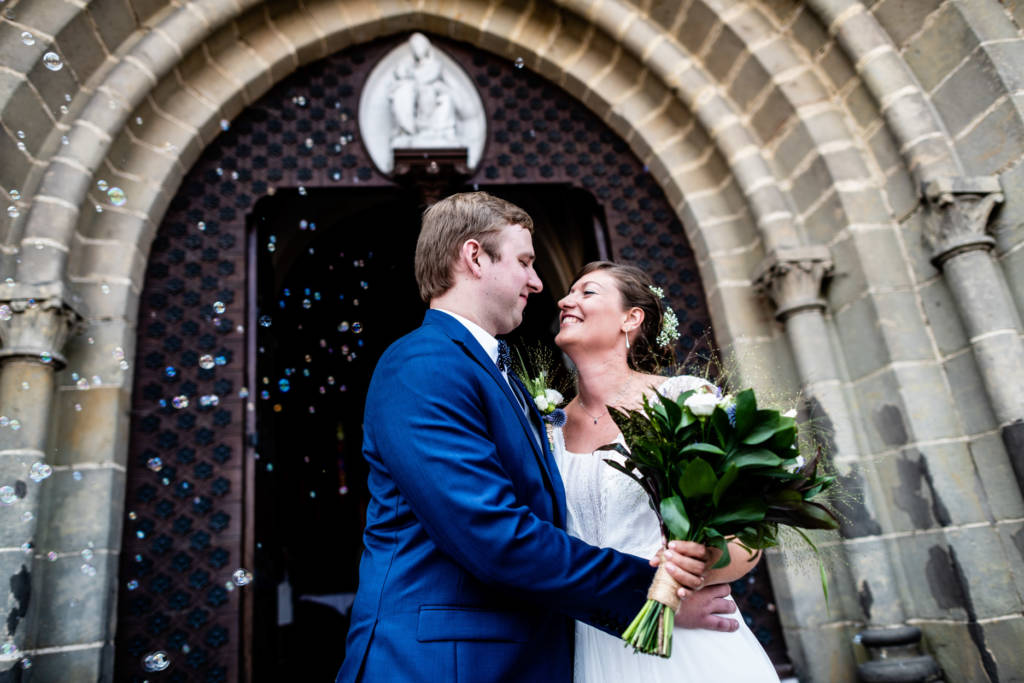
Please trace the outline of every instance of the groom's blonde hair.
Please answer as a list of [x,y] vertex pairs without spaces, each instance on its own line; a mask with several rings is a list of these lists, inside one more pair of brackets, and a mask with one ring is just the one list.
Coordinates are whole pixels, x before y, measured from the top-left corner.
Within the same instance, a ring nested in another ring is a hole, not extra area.
[[493,260],[500,260],[500,232],[506,225],[518,225],[533,233],[533,221],[526,211],[512,203],[484,192],[480,191],[454,194],[435,203],[424,212],[421,230],[417,241],[414,265],[416,278],[422,300],[429,304],[430,300],[447,292],[453,285],[452,268],[464,243],[471,238],[477,240],[486,254]]

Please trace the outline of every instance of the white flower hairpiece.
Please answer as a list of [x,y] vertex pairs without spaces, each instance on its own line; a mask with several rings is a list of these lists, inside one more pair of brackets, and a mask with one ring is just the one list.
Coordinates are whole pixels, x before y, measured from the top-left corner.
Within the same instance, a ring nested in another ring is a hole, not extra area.
[[[678,319],[672,308],[663,302],[664,313],[661,328],[656,339],[656,343],[663,348],[669,348],[680,336],[678,329]],[[649,290],[662,300],[666,299],[662,288],[654,285],[649,285]]]

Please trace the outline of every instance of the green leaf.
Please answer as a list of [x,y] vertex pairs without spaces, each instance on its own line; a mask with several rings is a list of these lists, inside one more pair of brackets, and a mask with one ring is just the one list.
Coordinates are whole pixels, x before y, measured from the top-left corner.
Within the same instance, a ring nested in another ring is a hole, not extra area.
[[805,502],[799,507],[798,512],[800,525],[804,528],[812,528],[829,530],[838,528],[838,523],[833,514],[826,508],[818,503],[810,502]]
[[680,451],[680,455],[696,452],[712,454],[722,456],[726,455],[725,451],[718,447],[708,443],[700,442],[691,444],[685,447]]
[[729,460],[729,464],[741,469],[749,467],[761,466],[774,467],[780,465],[783,461],[780,457],[770,451],[763,449],[758,449],[740,453]]
[[753,389],[747,389],[737,394],[735,398],[736,411],[735,416],[736,429],[738,433],[745,434],[752,426],[751,420],[754,416],[756,409],[756,399]]
[[760,444],[772,437],[778,429],[779,412],[770,410],[757,410],[752,419],[752,426],[750,432],[743,437],[742,443],[748,445],[753,445]]
[[663,500],[660,505],[660,510],[663,522],[672,536],[672,540],[686,540],[690,530],[690,521],[682,501],[677,495]]
[[698,457],[693,460],[688,464],[679,481],[680,492],[688,499],[712,494],[718,481],[713,468],[704,460]]
[[658,398],[666,416],[670,433],[676,433],[680,428],[680,424],[683,419],[684,410],[673,400],[658,393]]
[[735,465],[729,465],[719,480],[712,495],[712,499],[715,506],[718,506],[720,499],[723,494],[736,479],[739,471]]
[[710,526],[716,526],[728,523],[741,522],[755,522],[763,519],[767,508],[764,502],[759,500],[749,500],[740,503],[738,506],[731,509],[720,511],[712,518],[708,524]]
[[707,544],[718,549],[722,552],[720,559],[710,569],[719,569],[728,566],[731,561],[730,553],[727,539],[720,535],[708,539]]

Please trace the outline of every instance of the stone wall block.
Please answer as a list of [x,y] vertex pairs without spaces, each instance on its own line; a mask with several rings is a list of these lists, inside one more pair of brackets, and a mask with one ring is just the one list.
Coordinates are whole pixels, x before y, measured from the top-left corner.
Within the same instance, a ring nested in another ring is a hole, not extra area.
[[481,25],[481,31],[479,45],[499,55],[510,56],[510,52],[513,48],[509,41],[509,37],[513,35],[515,27],[519,24],[530,3],[525,0],[513,0],[495,4],[485,25]]
[[[255,57],[254,51],[240,49],[236,46],[231,46],[230,48],[212,55],[219,66],[232,75],[234,79],[241,83],[244,90],[247,104],[255,102],[259,97],[273,86],[273,82],[266,70],[266,65],[259,59]],[[232,112],[232,115],[236,115],[240,112]]]
[[889,358],[894,361],[923,360],[930,360],[935,358],[930,339],[928,337],[913,291],[902,291],[878,292],[872,295],[877,317],[876,323],[885,339]]
[[[20,429],[14,429],[10,426],[0,428],[0,451],[7,449],[36,448],[44,442],[49,414],[49,407],[46,402],[31,399],[47,395],[52,389],[52,367],[42,363],[14,358],[6,360],[0,373],[0,399],[4,400],[0,407],[0,414],[12,420],[17,419],[20,423]],[[18,400],[19,396],[29,400]],[[13,482],[6,483],[13,486]]]
[[821,156],[817,156],[808,168],[802,171],[799,176],[792,178],[791,183],[790,195],[795,203],[798,213],[803,214],[824,195],[828,193],[834,189],[834,180],[830,175],[829,169]]
[[73,278],[72,282],[75,289],[79,292],[91,318],[101,320],[121,319],[128,314],[133,321],[137,315],[139,292],[129,284],[121,281],[87,280]]
[[1002,542],[1006,555],[1009,559],[1009,570],[1017,590],[1018,594],[1024,594],[1024,522],[1016,521],[1000,524],[996,528]]
[[104,62],[109,55],[102,42],[97,31],[93,26],[87,14],[75,8],[74,13],[60,31],[56,34],[55,39],[62,55],[66,58],[67,66],[72,69],[79,83],[86,83],[89,79]]
[[928,16],[941,5],[940,0],[919,0],[915,2],[904,2],[900,0],[883,0],[875,5],[871,11],[879,23],[889,35],[897,46],[901,46],[905,44],[907,38],[920,30]]
[[889,350],[886,346],[885,334],[880,328],[879,314],[875,299],[870,295],[865,295],[845,308],[834,311],[832,315],[839,337],[842,341],[844,355],[849,374],[855,380],[876,371],[892,360]]
[[973,353],[965,352],[948,359],[944,363],[944,368],[954,393],[958,398],[957,404],[967,434],[977,434],[995,429],[998,425],[987,396],[980,372]]
[[846,216],[851,223],[884,224],[889,223],[892,217],[889,210],[884,201],[882,194],[874,187],[866,187],[862,189],[845,189],[837,191],[837,195],[841,203]]
[[[22,188],[31,168],[31,162],[27,154],[18,149],[14,130],[9,133],[0,127],[0,156],[4,161],[0,166],[0,185],[6,190]],[[9,224],[10,220],[4,213],[5,218],[1,224]]]
[[941,621],[923,620],[914,624],[921,628],[923,633],[922,641],[943,670],[945,679],[952,681],[979,681],[992,680],[986,672],[977,648],[966,634],[966,621],[947,622]]
[[989,108],[995,100],[1006,93],[1006,86],[983,52],[963,63],[932,93],[931,99],[942,118],[947,128],[954,137],[964,129],[981,112]]
[[[324,36],[327,53],[331,54],[340,50],[358,40],[358,34],[354,34],[351,24],[353,23],[346,7],[346,3],[341,0],[315,0],[311,2],[305,2],[304,6],[309,15],[310,21],[318,27],[320,34]],[[252,45],[250,31],[243,31],[243,40]],[[262,17],[261,13],[249,13],[258,16]]]
[[956,560],[959,564],[966,582],[964,598],[969,601],[978,620],[1015,614],[1020,615],[1022,610],[1021,598],[1017,593],[1007,568],[1016,559],[1007,555],[998,533],[993,526],[962,529],[951,529],[947,533],[950,545],[956,552]]
[[[587,99],[590,90],[589,83],[608,68],[608,55],[621,53],[621,49],[605,34],[595,31],[585,51],[579,55],[578,59],[570,64],[565,64],[566,72],[565,88],[581,100]],[[590,103],[594,105],[600,104],[595,100]]]
[[12,71],[23,75],[28,73],[46,51],[45,40],[40,35],[33,46],[24,45],[20,36],[24,29],[10,22],[0,22],[0,63]]
[[930,91],[944,78],[969,54],[978,46],[978,39],[952,3],[946,3],[932,16],[926,28],[912,39],[906,46],[903,52],[904,59],[913,71],[925,91]]
[[864,83],[859,83],[845,94],[842,101],[847,111],[862,130],[871,126],[879,120],[880,116],[877,103]]
[[962,433],[962,426],[957,416],[955,405],[946,384],[941,366],[934,364],[909,364],[895,367],[895,371],[906,408],[905,417],[909,433],[913,435],[913,440],[926,441],[957,437]]
[[126,277],[141,283],[141,275],[145,268],[143,256],[134,243],[119,242],[83,243],[77,237],[73,239],[68,265],[68,272],[73,277]]
[[306,13],[293,11],[291,4],[287,3],[289,7],[289,11],[279,14],[275,14],[272,19],[273,26],[286,37],[296,49],[300,64],[307,64],[326,55],[326,46],[324,41],[318,37],[314,25]]
[[113,676],[112,668],[104,670],[104,646],[113,649],[111,645],[81,649],[50,651],[32,654],[31,679],[37,681],[94,681],[105,680]]
[[714,320],[716,339],[720,340],[723,351],[723,360],[730,369],[732,379],[741,385],[754,387],[783,396],[794,397],[801,393],[800,381],[789,342],[779,326],[770,330],[770,336],[755,339],[743,336],[729,326],[732,321],[728,319],[722,321]]
[[957,140],[956,149],[968,174],[981,175],[997,173],[1008,167],[1019,159],[1024,149],[1024,123],[1021,118],[1024,107],[1024,95],[1014,94],[1000,103],[972,128]]
[[716,328],[720,323],[726,321],[732,337],[762,337],[770,335],[774,326],[774,320],[769,307],[756,295],[752,286],[746,287],[729,286],[716,288],[707,295],[709,309]]
[[[978,473],[984,487],[988,506],[992,515],[997,520],[1024,518],[1024,501],[1002,440],[998,433],[990,433],[973,438],[968,444]],[[1022,544],[1018,549],[1024,553],[1024,537],[1014,537]],[[1013,561],[1020,567],[1020,557]]]
[[[626,99],[616,103],[609,115],[609,119],[616,121],[616,128],[628,131],[624,137],[630,141],[636,139],[638,131],[637,122],[643,120],[648,113],[657,108],[671,96],[661,83],[659,79],[648,71],[644,71],[642,78],[642,87]],[[645,146],[643,154],[634,147],[634,151],[642,159],[650,153],[650,148]]]
[[903,235],[903,241],[906,248],[915,281],[920,284],[927,283],[935,278],[940,277],[940,273],[931,262],[931,256],[924,247],[923,234],[928,219],[924,211],[917,211],[901,222],[900,229]]
[[999,180],[1004,196],[1004,202],[996,206],[990,218],[988,228],[989,234],[996,239],[996,254],[1002,257],[1024,241],[1024,164],[1017,164],[1000,174]]
[[[92,386],[91,377],[98,375],[102,378],[111,378],[120,376],[123,371],[120,369],[117,349],[121,350],[129,364],[129,379],[134,373],[135,357],[136,325],[122,319],[101,320],[92,318],[85,323],[80,333],[69,338],[64,351],[68,360],[68,366],[56,376],[62,391],[68,391],[68,387],[76,387],[78,379],[72,377],[72,373],[85,378]],[[72,392],[77,395],[86,396],[88,391]]]
[[686,18],[678,29],[676,37],[691,54],[698,54],[705,43],[717,29],[719,22],[715,11],[709,8],[704,0],[694,0],[688,9]]
[[758,59],[752,55],[748,55],[728,86],[728,95],[740,111],[747,112],[749,106],[762,90],[770,84],[770,76]]
[[148,250],[149,245],[155,233],[155,226],[151,221],[132,214],[116,212],[106,212],[98,214],[94,211],[89,211],[81,215],[77,225],[76,233],[72,238],[72,244],[77,239],[86,238],[90,239],[118,241],[138,245],[138,249]]
[[[91,468],[83,467],[79,469],[58,469],[44,483],[44,505],[47,524],[40,523],[40,528],[45,529],[37,544],[38,551],[44,555],[50,551],[71,554],[76,563],[72,567],[81,574],[82,558],[78,554],[92,543],[94,551],[120,547],[122,526],[121,513],[125,492],[125,472],[111,467]],[[108,575],[95,586],[109,585],[116,590],[113,576]],[[103,568],[98,560],[103,556],[96,551],[96,569],[102,574]],[[48,602],[54,609],[58,609],[58,601],[51,598]],[[44,618],[39,632],[46,631]],[[57,586],[60,582],[56,580],[46,585]],[[101,578],[82,575],[82,579]]]
[[[32,209],[33,215],[38,217],[36,225],[43,227],[34,232],[32,236],[52,239],[63,242],[77,218],[77,213],[66,206],[47,201],[35,200]],[[54,267],[63,267],[63,263],[59,262],[45,270],[21,271],[23,279],[26,274],[31,276],[34,281],[48,281],[60,276],[52,271]]]
[[680,15],[683,11],[683,5],[676,0],[654,0],[650,5],[647,11],[649,18],[663,29],[671,29],[679,19]]
[[763,144],[768,145],[783,128],[784,124],[794,116],[795,111],[785,92],[780,87],[771,91],[751,117],[750,124]]
[[[65,93],[73,96],[78,92],[80,85],[76,79],[73,71],[67,66],[57,71],[50,70],[40,58],[32,67],[27,74],[28,79],[32,84],[43,101],[43,106],[49,112],[51,122],[61,118],[60,107],[68,103],[64,99]],[[57,46],[47,45],[47,50],[60,50]],[[66,59],[61,53],[61,60]]]
[[906,409],[900,400],[899,383],[892,368],[888,368],[864,379],[854,381],[852,386],[857,405],[863,408],[856,414],[861,424],[861,433],[866,439],[867,452],[875,452],[884,451],[905,445],[912,440],[907,422]]
[[1005,276],[1010,295],[1018,311],[1024,311],[1024,249],[1018,249],[1000,259],[1000,265]]
[[[15,490],[16,499],[14,503],[0,506],[0,558],[0,563],[7,568],[25,563],[28,559],[21,551],[21,545],[32,537],[35,524],[33,517],[25,518],[26,513],[33,514],[38,506],[41,484],[32,480],[29,475],[33,464],[44,460],[41,454],[29,452],[2,452],[5,437],[3,433],[12,431],[10,427],[2,427],[0,431],[0,486],[12,486]],[[6,578],[4,589],[9,589],[9,579],[13,574],[5,573],[0,575]],[[7,415],[8,410],[0,409],[0,414]],[[5,632],[0,626],[0,635]]]
[[745,51],[746,45],[743,39],[735,33],[734,28],[726,24],[715,40],[714,49],[707,53],[703,66],[715,80],[721,83],[726,81],[729,73]]
[[[87,547],[84,540],[81,547],[69,550],[69,555],[54,562],[38,561],[36,565],[44,585],[51,591],[38,605],[36,647],[49,648],[75,644],[104,641],[112,636],[108,628],[108,612],[116,597],[118,556],[96,551],[88,563],[78,554]],[[85,564],[95,569],[95,575],[91,569],[83,571]]]
[[902,573],[902,585],[904,593],[904,601],[912,611],[909,616],[915,620],[932,620],[937,619],[961,621],[967,619],[967,614],[962,587],[952,564],[944,529],[902,537],[891,544],[895,560],[890,562]]
[[272,82],[277,83],[293,72],[298,65],[298,56],[293,47],[281,38],[279,34],[264,24],[242,33],[242,39],[263,61],[266,65],[266,69]]
[[75,467],[88,464],[105,465],[116,463],[123,467],[127,463],[130,399],[127,388],[100,385],[87,390],[67,389],[59,392],[57,398],[51,452],[48,456],[48,461],[55,465],[65,465]]
[[[6,101],[0,114],[6,126],[14,132],[17,138],[13,144],[23,143],[28,153],[35,157],[40,156],[40,152],[54,125],[54,119],[47,106],[33,91],[27,80],[17,82],[10,97]],[[24,154],[19,150],[12,152],[16,155]],[[25,136],[16,135],[20,130]]]
[[88,11],[95,25],[109,52],[114,53],[125,40],[137,27],[134,14],[128,0],[98,0],[89,4]]
[[[924,445],[917,449],[907,449],[902,452],[912,461],[915,456],[921,456],[918,462],[922,493],[927,488],[932,498],[932,516],[936,523],[944,526],[983,523],[991,520],[983,485],[975,469],[975,465],[969,449],[963,442]],[[908,488],[913,489],[917,482],[913,468],[906,467],[904,480]]]
[[806,158],[812,154],[818,154],[812,129],[817,134],[813,121],[801,119],[787,128],[785,133],[776,139],[772,155],[776,173],[779,177],[788,178],[792,175],[794,169]]

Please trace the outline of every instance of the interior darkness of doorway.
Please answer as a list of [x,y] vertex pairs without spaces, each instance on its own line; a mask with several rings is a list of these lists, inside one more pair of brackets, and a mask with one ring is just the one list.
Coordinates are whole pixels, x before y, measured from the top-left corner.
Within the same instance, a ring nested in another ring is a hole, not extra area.
[[[281,674],[305,680],[331,680],[343,658],[348,606],[358,584],[357,572],[367,498],[365,466],[360,455],[363,400],[376,360],[391,342],[419,325],[426,306],[418,298],[413,273],[413,252],[419,228],[420,200],[414,192],[396,188],[281,190],[258,201],[248,221],[256,255],[255,302],[258,322],[254,374],[257,444],[253,509],[255,521],[254,681],[277,680]],[[525,208],[536,221],[535,244],[542,234],[572,255],[573,269],[603,252],[603,215],[589,193],[569,186],[517,186],[482,187]],[[538,248],[537,269],[547,287],[530,301],[524,321],[510,341],[552,343],[560,291],[552,255]]]

